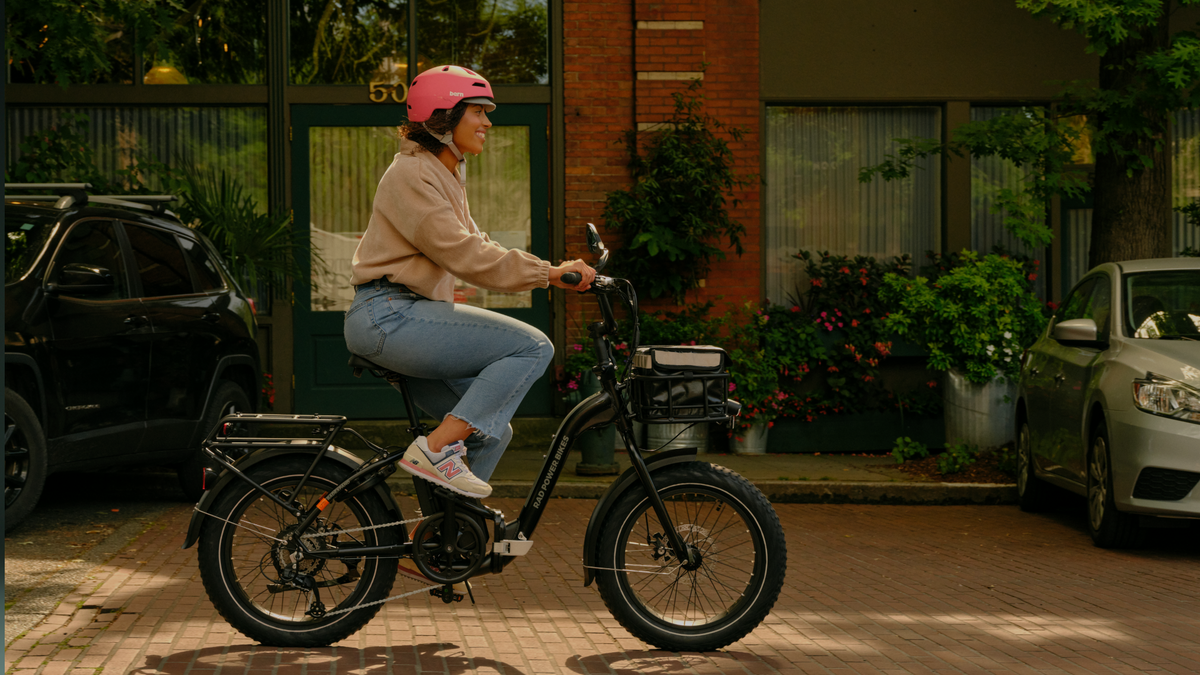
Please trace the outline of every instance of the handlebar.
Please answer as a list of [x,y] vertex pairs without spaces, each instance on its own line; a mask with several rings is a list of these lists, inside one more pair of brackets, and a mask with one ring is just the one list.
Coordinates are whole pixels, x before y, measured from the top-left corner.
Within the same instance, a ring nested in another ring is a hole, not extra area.
[[564,284],[573,285],[579,284],[582,278],[580,273],[576,272],[567,272],[561,275],[560,279]]

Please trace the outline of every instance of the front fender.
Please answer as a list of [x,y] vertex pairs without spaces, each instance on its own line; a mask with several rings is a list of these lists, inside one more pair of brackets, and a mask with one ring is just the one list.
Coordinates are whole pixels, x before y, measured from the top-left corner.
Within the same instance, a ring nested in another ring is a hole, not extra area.
[[[595,507],[588,523],[584,538],[584,586],[589,586],[595,577],[593,567],[597,564],[599,529],[615,502],[629,489],[639,486],[640,482],[634,468],[630,467],[618,478],[602,496]],[[643,457],[651,477],[665,467],[673,464],[696,461],[697,448],[684,447],[662,452]]]
[[[182,548],[187,549],[196,543],[206,512],[211,512],[212,505],[223,491],[231,483],[242,479],[227,469],[213,487],[205,491],[196,505],[190,521],[187,534]],[[281,457],[299,455],[311,458],[318,451],[287,448],[261,450],[239,460],[235,466],[244,473],[260,463]],[[358,456],[333,445],[324,457],[338,462],[352,471],[356,470],[363,462]],[[394,497],[388,489],[385,481],[373,488],[383,500],[385,505],[397,520],[401,520],[401,511]]]

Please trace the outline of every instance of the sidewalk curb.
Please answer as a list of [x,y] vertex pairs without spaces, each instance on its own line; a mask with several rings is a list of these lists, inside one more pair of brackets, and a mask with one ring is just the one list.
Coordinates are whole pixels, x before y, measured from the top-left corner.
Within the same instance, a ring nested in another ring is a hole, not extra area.
[[[1017,503],[1016,484],[974,484],[919,482],[890,482],[776,481],[752,481],[773,503],[789,503],[924,505],[996,505]],[[553,496],[558,498],[599,499],[610,486],[611,482],[559,482],[554,489]],[[492,498],[526,498],[534,486],[532,481],[492,481]],[[413,494],[411,484],[406,476],[403,481],[388,481],[393,492],[403,495]]]

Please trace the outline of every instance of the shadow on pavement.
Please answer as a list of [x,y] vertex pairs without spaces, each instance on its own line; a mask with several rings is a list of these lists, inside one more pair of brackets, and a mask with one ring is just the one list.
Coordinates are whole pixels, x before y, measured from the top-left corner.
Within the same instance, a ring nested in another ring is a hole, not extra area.
[[[755,672],[782,672],[778,663],[768,657],[730,650],[715,652],[683,654],[658,650],[623,651],[585,656],[575,655],[567,659],[565,666],[572,672],[586,675],[611,671],[619,675],[662,675],[687,672],[714,672],[711,668],[716,667],[716,672],[744,672],[744,667],[747,663],[764,664],[771,667],[773,671],[760,670],[755,665]],[[728,670],[721,667],[727,664]]]
[[166,656],[148,655],[144,666],[129,671],[130,675],[183,675],[190,672],[202,672],[206,675],[224,675],[271,672],[282,675],[317,672],[332,674],[381,675],[396,672],[414,672],[420,666],[420,672],[471,673],[481,670],[526,675],[525,671],[507,663],[487,658],[469,658],[460,646],[450,643],[427,643],[410,646],[376,647],[365,648],[337,647],[317,649],[288,649],[257,646],[212,647],[198,650],[187,650]]

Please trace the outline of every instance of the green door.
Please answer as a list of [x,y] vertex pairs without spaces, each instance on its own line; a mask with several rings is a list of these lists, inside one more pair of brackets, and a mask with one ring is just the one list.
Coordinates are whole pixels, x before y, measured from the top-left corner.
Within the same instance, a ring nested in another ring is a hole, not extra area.
[[[328,272],[313,279],[313,287],[296,285],[294,307],[295,413],[341,414],[354,418],[395,418],[404,414],[401,398],[389,386],[367,374],[356,380],[346,364],[349,357],[343,338],[343,317],[354,296],[349,284],[352,257],[362,232],[366,229],[377,184],[399,147],[397,125],[402,121],[399,106],[341,106],[292,106],[292,187],[295,227],[309,231],[313,248],[322,256]],[[467,157],[468,193],[472,216],[490,238],[509,248],[521,248],[543,258],[549,258],[546,107],[539,105],[502,105],[488,116],[494,124],[485,150],[479,157]],[[455,300],[491,309],[528,323],[550,334],[549,299],[545,289],[513,294],[493,293],[459,283]],[[548,373],[535,385],[517,412],[521,415],[551,415],[551,387]]]

